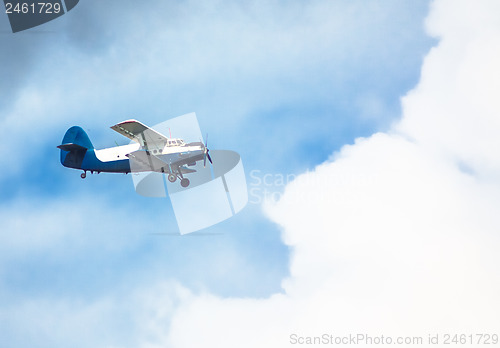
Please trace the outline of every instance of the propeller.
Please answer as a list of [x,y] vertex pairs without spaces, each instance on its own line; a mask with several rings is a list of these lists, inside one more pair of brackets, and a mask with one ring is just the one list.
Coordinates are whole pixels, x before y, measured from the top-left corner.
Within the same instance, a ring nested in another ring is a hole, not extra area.
[[207,133],[206,140],[204,146],[204,155],[203,159],[204,167],[206,166],[206,162],[207,156],[210,163],[213,164],[212,160],[210,156],[208,146],[207,148],[208,140],[208,135]]

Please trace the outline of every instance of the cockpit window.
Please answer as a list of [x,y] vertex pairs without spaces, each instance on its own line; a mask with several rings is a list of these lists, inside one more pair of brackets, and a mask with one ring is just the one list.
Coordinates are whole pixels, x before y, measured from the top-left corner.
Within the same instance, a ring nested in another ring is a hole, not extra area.
[[175,139],[171,140],[168,140],[167,142],[167,146],[182,146],[184,143],[185,142],[181,139]]

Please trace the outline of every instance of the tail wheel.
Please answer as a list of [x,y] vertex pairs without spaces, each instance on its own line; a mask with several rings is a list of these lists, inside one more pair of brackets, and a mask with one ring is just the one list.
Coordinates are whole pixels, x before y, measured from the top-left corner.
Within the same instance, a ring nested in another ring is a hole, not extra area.
[[181,181],[181,186],[185,188],[185,187],[189,186],[190,182],[189,179],[185,178],[184,177]]
[[177,177],[177,176],[173,174],[169,174],[168,177],[168,181],[172,183],[176,181]]
[[86,172],[85,172],[81,174],[81,178],[84,179],[86,178]]

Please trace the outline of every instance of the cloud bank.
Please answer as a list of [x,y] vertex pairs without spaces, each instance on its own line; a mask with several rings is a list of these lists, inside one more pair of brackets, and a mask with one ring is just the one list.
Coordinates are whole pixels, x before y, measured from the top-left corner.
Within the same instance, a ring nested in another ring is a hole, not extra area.
[[[470,66],[459,58],[470,52],[466,43],[494,52],[490,42],[477,29],[488,23],[491,38],[497,36],[496,24],[488,19],[486,4],[476,10],[477,22],[462,21],[470,12],[467,6],[436,1],[428,25],[433,34],[441,38],[441,44],[427,57],[420,85],[403,100],[404,120],[386,133],[380,133],[345,147],[327,162],[289,185],[282,200],[265,211],[283,229],[283,241],[292,248],[289,277],[283,281],[283,292],[266,299],[221,298],[207,291],[192,292],[174,282],[163,281],[173,275],[162,270],[168,266],[195,278],[194,273],[220,272],[220,282],[256,286],[247,279],[250,268],[239,251],[219,241],[200,249],[169,241],[167,248],[133,247],[137,240],[121,232],[152,230],[156,227],[131,226],[123,206],[115,207],[116,202],[96,203],[90,198],[75,204],[73,195],[59,204],[13,202],[0,215],[7,231],[28,231],[20,236],[2,235],[3,248],[5,282],[0,288],[3,299],[0,336],[9,338],[5,346],[142,347],[273,347],[290,346],[289,334],[314,335],[335,331],[343,334],[361,330],[375,334],[414,335],[438,328],[489,330],[496,322],[492,316],[498,305],[493,296],[498,289],[497,270],[494,206],[498,203],[492,137],[484,137],[486,146],[480,148],[475,134],[469,138],[479,156],[466,156],[450,135],[454,119],[445,120],[454,103],[458,103],[456,120],[463,125],[474,124],[463,108],[470,98],[455,98],[452,89],[459,68],[469,71],[468,83],[485,58],[478,54],[479,66]],[[68,28],[67,47],[60,46],[60,34],[46,38],[29,71],[14,82],[24,87],[11,93],[11,84],[2,85],[13,97],[2,105],[5,143],[16,143],[22,133],[24,148],[54,147],[65,121],[69,126],[87,119],[90,127],[108,126],[124,115],[148,115],[151,120],[204,107],[206,113],[233,120],[230,130],[252,113],[301,104],[314,105],[345,98],[365,85],[384,87],[386,74],[400,74],[399,70],[390,71],[389,66],[407,58],[394,53],[405,50],[404,41],[391,38],[411,34],[390,30],[397,15],[409,3],[350,2],[346,9],[331,2],[304,8],[254,2],[246,8],[221,6],[225,2],[204,5],[188,2],[173,8],[164,4],[138,18],[136,8],[118,7],[119,14],[88,1],[79,5],[78,11],[89,14],[74,28]],[[26,267],[20,268],[28,276],[56,282],[53,287],[36,285],[29,296],[15,283],[17,261],[26,263],[26,254],[49,261],[41,276]],[[317,115],[309,114],[308,125],[289,123],[286,139],[298,140],[292,134],[317,132],[330,134],[324,117],[333,118],[331,111]],[[18,174],[40,156],[35,152],[22,158],[4,149],[1,160],[7,173]],[[359,106],[363,119],[376,118],[387,108],[377,95],[360,95]],[[464,92],[472,93],[493,82],[486,70],[474,86],[463,85]],[[104,237],[96,252],[94,240],[84,239],[89,230]],[[91,287],[78,291],[65,285],[73,272],[78,274],[74,287]],[[389,62],[369,79],[362,78],[381,61]],[[258,254],[273,248],[260,244],[252,257],[273,260]],[[358,74],[348,75],[351,64],[366,68]],[[162,255],[179,252],[178,265]],[[70,260],[65,273],[51,267]],[[486,120],[477,133],[495,130]],[[266,128],[272,133],[286,117]],[[92,261],[93,267],[70,268]],[[78,230],[68,231],[64,225],[76,225]],[[233,135],[241,141],[247,131]],[[24,46],[14,53],[24,56]],[[64,217],[56,223],[50,216]],[[446,48],[451,39],[454,51]],[[384,11],[399,7],[388,15]]]
[[497,2],[483,1],[472,4],[465,1],[435,1],[427,22],[429,32],[441,40],[425,59],[419,84],[403,98],[403,118],[387,132],[358,139],[354,145],[344,147],[329,160],[288,185],[281,200],[266,207],[268,216],[282,227],[284,242],[292,248],[290,277],[283,281],[284,292],[263,300],[247,299],[224,299],[208,294],[197,295],[182,303],[175,313],[165,345],[176,347],[286,347],[292,344],[290,335],[319,336],[324,333],[342,335],[362,333],[390,336],[422,336],[426,345],[428,334],[443,334],[463,333],[468,334],[494,333],[500,325],[498,314],[500,308],[500,259],[498,255],[500,222],[496,208],[500,205],[499,155],[500,105],[497,97],[500,69],[500,25],[494,16],[500,9]]

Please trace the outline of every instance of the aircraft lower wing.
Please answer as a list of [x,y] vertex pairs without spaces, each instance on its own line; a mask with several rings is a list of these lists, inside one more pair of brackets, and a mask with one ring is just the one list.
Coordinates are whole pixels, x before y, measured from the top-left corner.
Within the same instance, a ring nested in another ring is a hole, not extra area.
[[203,160],[203,154],[200,154],[196,155],[192,155],[188,157],[182,158],[173,163],[172,162],[172,166],[176,166],[181,167],[194,163],[195,163],[198,161]]
[[185,167],[179,167],[180,171],[181,169],[182,174],[187,174],[196,172],[196,170]]
[[160,172],[171,173],[170,167],[174,170],[174,175],[177,171],[176,169],[177,167],[182,174],[187,174],[196,172],[196,170],[188,168],[178,164],[179,163],[174,163],[171,167],[165,162],[158,157],[154,155],[147,151],[142,150],[138,150],[126,155],[131,162],[131,170],[134,172],[151,171]]
[[136,172],[143,171],[149,171],[164,172],[168,173],[170,172],[168,164],[163,161],[156,156],[147,151],[139,150],[126,155],[131,161],[131,170]]

